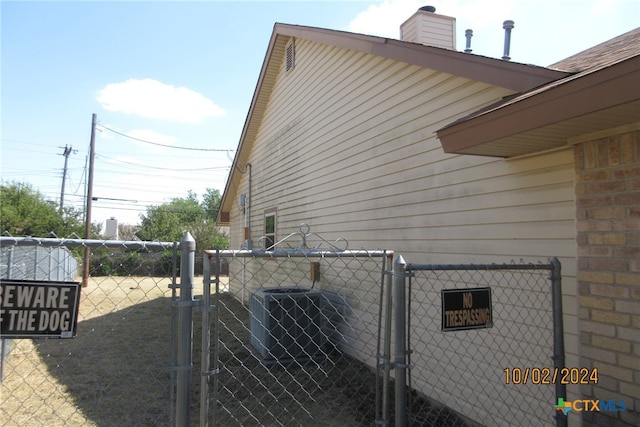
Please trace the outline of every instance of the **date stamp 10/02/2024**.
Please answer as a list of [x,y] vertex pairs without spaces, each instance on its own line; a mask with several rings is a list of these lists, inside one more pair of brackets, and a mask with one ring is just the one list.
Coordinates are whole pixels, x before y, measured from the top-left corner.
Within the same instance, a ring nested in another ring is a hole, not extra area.
[[598,368],[588,368],[584,367],[580,368],[574,367],[570,368],[566,367],[560,368],[526,368],[515,367],[502,369],[505,375],[505,384],[562,384],[566,385],[583,384],[598,384]]

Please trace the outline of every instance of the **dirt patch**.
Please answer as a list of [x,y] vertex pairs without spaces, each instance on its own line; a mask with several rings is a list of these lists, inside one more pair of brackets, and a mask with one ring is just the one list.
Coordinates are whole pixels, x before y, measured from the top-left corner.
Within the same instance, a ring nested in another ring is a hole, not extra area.
[[0,387],[2,402],[0,406],[0,426],[58,425],[98,426],[115,425],[167,425],[169,418],[169,374],[170,348],[167,344],[170,340],[171,330],[169,278],[99,277],[92,278],[88,286],[82,289],[77,336],[72,339],[26,339],[12,340],[6,362],[4,379]]
[[[0,426],[169,426],[172,418],[171,388],[172,332],[171,292],[168,278],[96,277],[82,291],[77,337],[72,339],[24,339],[11,341],[9,356],[6,361],[4,381],[0,385]],[[337,351],[319,363],[292,363],[287,365],[265,366],[249,345],[249,317],[247,307],[226,293],[218,301],[220,357],[219,374],[211,377],[210,423],[218,425],[278,425],[367,426],[376,424],[376,373],[369,367]],[[194,359],[191,425],[198,425],[199,405],[201,312],[196,309],[194,317]],[[464,425],[459,418],[448,413],[446,417],[430,418],[426,414],[433,414],[432,407],[422,399],[414,399],[413,408],[420,408],[415,415],[422,425]]]

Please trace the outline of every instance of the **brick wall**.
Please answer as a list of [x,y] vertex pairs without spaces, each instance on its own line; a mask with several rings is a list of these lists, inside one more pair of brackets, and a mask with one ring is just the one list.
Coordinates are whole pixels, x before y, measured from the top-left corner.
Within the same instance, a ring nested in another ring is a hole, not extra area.
[[583,412],[583,423],[588,426],[640,426],[640,130],[578,144],[574,150],[576,174],[576,206],[578,258],[579,321],[581,366],[599,368],[599,381],[597,385],[582,386],[583,399],[624,400],[628,409],[623,412]]

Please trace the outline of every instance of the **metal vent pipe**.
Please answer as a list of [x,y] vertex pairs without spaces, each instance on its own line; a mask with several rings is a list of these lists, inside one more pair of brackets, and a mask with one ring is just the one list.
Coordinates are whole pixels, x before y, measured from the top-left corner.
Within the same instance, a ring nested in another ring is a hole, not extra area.
[[511,59],[509,56],[511,37],[511,31],[514,27],[514,21],[510,20],[505,20],[503,23],[503,28],[505,31],[504,49],[504,53],[502,59],[508,61]]
[[464,51],[466,53],[470,53],[472,52],[471,45],[471,39],[473,35],[473,31],[472,29],[468,29],[465,31],[466,43],[466,47]]

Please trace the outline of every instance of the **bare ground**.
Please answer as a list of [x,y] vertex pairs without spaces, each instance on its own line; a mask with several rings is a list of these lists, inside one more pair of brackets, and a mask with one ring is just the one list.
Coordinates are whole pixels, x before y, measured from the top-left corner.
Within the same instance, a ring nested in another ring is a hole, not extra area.
[[[144,277],[96,277],[82,291],[77,337],[70,339],[24,339],[11,341],[9,354],[4,367],[4,379],[0,385],[0,426],[169,426],[172,419],[171,389],[172,315],[169,279]],[[342,356],[318,366],[295,366],[267,368],[250,352],[246,308],[229,295],[219,300],[221,351],[220,355],[219,396],[211,399],[210,416],[216,416],[217,425],[296,425],[363,426],[375,424],[376,394],[376,376],[367,366]],[[423,425],[463,425],[458,418],[438,410],[436,418],[413,418]],[[192,379],[193,384],[191,424],[198,425],[199,385],[200,377],[196,366]],[[195,317],[194,364],[199,362],[200,322]],[[424,414],[435,414],[423,400],[417,399],[415,405]]]

